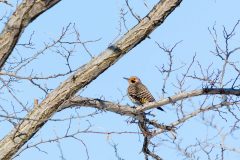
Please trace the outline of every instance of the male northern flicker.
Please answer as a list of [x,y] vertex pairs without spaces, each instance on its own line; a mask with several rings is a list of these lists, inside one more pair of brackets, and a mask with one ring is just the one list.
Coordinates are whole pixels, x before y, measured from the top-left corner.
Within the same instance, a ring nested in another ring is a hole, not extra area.
[[[154,98],[147,88],[144,84],[143,85],[141,81],[138,77],[134,76],[129,77],[131,78],[125,78],[124,76],[124,79],[128,80],[129,85],[127,90],[128,94],[128,96],[132,102],[138,105],[142,105],[149,102],[154,102],[155,100]],[[164,111],[161,107],[158,107],[159,110]]]

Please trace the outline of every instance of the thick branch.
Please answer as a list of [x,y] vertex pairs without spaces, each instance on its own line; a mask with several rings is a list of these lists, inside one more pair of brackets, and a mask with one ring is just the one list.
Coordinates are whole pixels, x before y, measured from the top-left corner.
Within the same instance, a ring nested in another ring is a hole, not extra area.
[[214,95],[218,94],[227,95],[234,95],[239,96],[240,94],[240,89],[226,88],[205,88],[203,89],[190,91],[188,92],[184,92],[174,95],[174,96],[163,99],[157,102],[152,102],[145,105],[143,106],[145,107],[137,107],[136,111],[137,113],[140,112],[155,108],[160,107],[162,107],[167,104],[174,103],[177,101],[182,100],[188,98],[204,95]]
[[77,106],[91,107],[94,108],[101,110],[113,112],[121,115],[125,115],[127,116],[134,117],[137,113],[136,114],[136,109],[131,107],[131,106],[126,105],[122,105],[108,101],[103,100],[99,99],[86,98],[86,97],[75,96],[70,99],[71,100],[66,101],[63,105],[60,106],[58,111],[61,111],[67,108],[71,108]]
[[24,0],[17,8],[16,10],[9,19],[5,26],[5,27],[0,35],[0,71],[14,48],[17,42],[25,28],[36,18],[42,13],[50,8],[59,2],[61,1],[59,0]]
[[70,107],[77,106],[93,107],[98,109],[102,109],[108,111],[109,111],[123,115],[134,117],[138,115],[147,110],[159,107],[163,107],[168,104],[174,103],[180,100],[183,100],[187,98],[190,98],[198,96],[207,95],[215,95],[219,94],[224,95],[234,95],[239,96],[240,94],[240,89],[224,88],[206,88],[202,89],[185,92],[183,92],[167,98],[154,102],[148,103],[143,106],[138,106],[135,108],[130,108],[130,106],[126,105],[122,105],[111,102],[98,99],[94,99],[77,96],[73,97],[69,100],[64,103],[58,110],[62,110]]
[[[93,99],[84,97],[76,96],[67,101],[59,107],[59,111],[76,106],[92,107],[98,109],[113,112],[122,115],[129,116],[136,119],[140,121],[143,121],[142,116],[141,114],[145,111],[149,110],[150,109],[156,108],[160,106],[163,107],[168,104],[174,103],[180,100],[183,100],[187,98],[190,98],[198,96],[207,95],[215,95],[219,94],[230,95],[236,95],[236,96],[240,95],[240,89],[224,88],[204,88],[206,89],[195,90],[187,92],[180,93],[171,97],[166,98],[158,101],[156,102],[149,103],[143,106],[138,106],[135,108],[130,107],[132,106],[118,104],[108,101],[97,99]],[[165,130],[172,130],[168,126],[162,125],[149,121],[148,123],[158,128]],[[191,114],[188,118],[188,120],[192,116],[194,116],[201,112],[203,112],[210,109],[208,107],[204,109],[202,108],[195,112]],[[231,103],[227,104],[231,106]],[[173,124],[169,125],[172,126]],[[176,126],[176,124],[173,125]]]
[[46,97],[39,106],[35,107],[26,117],[26,119],[38,119],[38,121],[32,121],[24,120],[5,137],[0,141],[0,159],[10,159],[18,150],[22,146],[34,135],[59,108],[62,104],[72,96],[80,89],[84,87],[96,78],[103,72],[121,58],[124,54],[130,50],[143,40],[158,26],[163,23],[166,17],[180,4],[182,0],[161,0],[151,11],[148,15],[144,18],[132,29],[113,45],[108,48],[97,57],[93,59],[87,64],[78,69],[74,75],[69,78],[64,82],[57,88]]
[[[60,106],[58,111],[61,111],[67,108],[71,108],[77,106],[92,107],[101,110],[108,111],[122,115],[131,117],[137,120],[142,121],[146,121],[147,123],[152,125],[157,128],[164,130],[172,130],[172,127],[156,123],[156,122],[145,119],[144,118],[142,114],[144,112],[140,112],[136,110],[137,109],[127,105],[122,105],[118,104],[108,101],[97,99],[85,98],[87,97],[74,96],[76,97],[73,97],[62,105]],[[138,107],[142,108],[142,106],[140,106]]]
[[80,106],[91,107],[102,110],[104,110],[116,113],[122,115],[129,116],[137,119],[139,119],[135,117],[147,110],[159,107],[159,106],[163,107],[168,104],[174,103],[180,100],[183,100],[187,98],[190,98],[198,96],[207,95],[216,95],[220,94],[225,95],[236,95],[236,96],[240,95],[240,89],[224,88],[209,88],[211,89],[206,88],[205,89],[195,90],[187,92],[183,92],[173,96],[154,102],[149,103],[144,105],[145,106],[137,106],[136,108],[132,108],[131,106],[126,105],[122,105],[108,101],[103,100],[99,99],[95,99],[77,96],[75,96],[70,99],[66,101],[59,107],[58,111],[59,111],[76,106]]

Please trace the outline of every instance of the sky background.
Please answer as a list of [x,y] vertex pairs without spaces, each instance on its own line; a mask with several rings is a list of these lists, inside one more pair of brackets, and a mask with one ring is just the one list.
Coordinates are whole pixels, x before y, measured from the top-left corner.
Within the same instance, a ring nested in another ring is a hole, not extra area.
[[[163,81],[163,77],[157,68],[168,64],[168,58],[164,52],[156,45],[155,41],[168,47],[172,47],[176,42],[183,41],[174,49],[173,56],[174,63],[173,68],[178,68],[186,64],[182,69],[173,73],[167,83],[166,92],[168,93],[164,96],[170,96],[179,91],[171,84],[176,83],[176,78],[181,76],[185,72],[195,53],[199,62],[204,68],[213,63],[213,69],[218,68],[222,63],[219,59],[214,56],[210,51],[214,50],[214,45],[208,29],[215,25],[219,35],[219,39],[222,39],[222,32],[223,26],[230,30],[240,18],[239,10],[240,0],[203,0],[199,1],[193,0],[183,0],[182,4],[167,18],[163,24],[159,27],[150,35],[151,39],[146,39],[132,50],[85,88],[78,93],[79,95],[94,98],[103,98],[110,101],[133,105],[126,96],[127,82],[121,77],[128,77],[134,75],[138,76],[149,89],[158,101],[162,94],[161,90]],[[123,0],[101,1],[70,1],[64,0],[43,14],[27,27],[18,43],[23,43],[28,41],[30,35],[34,32],[32,40],[35,44],[35,49],[28,49],[18,46],[10,57],[10,61],[17,57],[29,57],[44,48],[44,44],[49,43],[58,38],[61,33],[63,28],[71,24],[70,29],[74,25],[80,33],[80,37],[82,41],[91,41],[101,39],[95,42],[86,44],[90,52],[95,56],[99,55],[104,50],[119,37],[120,24],[121,20],[120,15],[122,9],[127,13],[125,17],[128,29],[137,24],[137,20],[132,17]],[[126,160],[135,159],[144,159],[141,149],[142,145],[142,137],[137,134],[114,134],[110,136],[98,134],[83,134],[77,135],[82,141],[82,143],[71,138],[63,139],[60,142],[64,157],[68,160],[81,159],[87,159],[87,155],[85,151],[84,144],[88,147],[89,160],[110,160],[117,159],[111,144],[117,144],[119,155]],[[126,124],[127,117],[121,116],[111,113],[104,112],[93,117],[85,117],[80,120],[74,120],[69,131],[73,133],[78,130],[84,130],[91,122],[92,126],[91,130],[107,132],[114,131],[118,132],[123,131],[130,131],[137,132],[139,128],[134,124]],[[28,75],[32,72],[36,74],[48,75],[67,71],[64,59],[52,51],[47,50],[45,54],[41,55],[35,60],[19,72],[19,75]],[[61,159],[58,143],[46,143],[38,146],[48,154],[39,151],[36,148],[28,149],[14,159],[19,160],[26,160],[30,159],[43,160]],[[50,121],[36,134],[34,139],[28,143],[33,144],[41,140],[45,140],[64,135],[69,125],[69,121],[62,121],[58,122]],[[206,129],[196,117],[182,126],[177,135],[183,139],[183,146],[196,139],[196,137],[200,139],[205,136]],[[26,81],[22,81],[14,84],[16,89],[15,95],[22,100],[25,105],[32,106],[34,98],[44,99],[44,93]],[[155,0],[131,0],[130,4],[136,14],[143,18],[148,13],[157,1]],[[81,45],[77,45],[74,54],[70,59],[72,68],[75,69],[88,62],[91,58]],[[166,113],[154,110],[157,120],[161,123],[168,124],[177,119],[172,105],[166,107]],[[160,156],[166,160],[177,159],[182,159],[181,155],[176,153],[172,146],[162,145],[156,151]],[[96,111],[93,109],[81,108],[80,110],[68,109],[54,115],[54,119],[63,118],[68,118],[77,114],[83,116]],[[3,95],[2,99],[1,106],[9,107],[9,113],[12,109],[12,105],[17,105],[6,91],[2,90]],[[11,130],[12,126],[7,121],[0,124],[0,137],[2,137]],[[199,81],[188,81],[185,85],[186,90],[199,89],[203,86]],[[56,80],[42,81],[42,83],[47,83],[48,87],[53,89],[68,77],[61,77]],[[238,36],[231,41],[231,47],[239,46],[240,41]],[[1,5],[1,14],[4,14],[3,10],[7,10],[7,16],[11,15],[11,11],[6,6]],[[167,135],[160,135],[154,139],[160,142],[165,139],[167,139]],[[228,159],[236,159],[240,156],[236,154],[227,154]],[[199,73],[199,68],[195,64],[191,72]],[[121,35],[127,32],[121,22]],[[66,39],[71,39],[74,37],[70,31]],[[193,110],[190,105],[186,105],[186,110],[189,111]],[[229,144],[236,145],[233,140],[228,140]],[[0,28],[4,26],[2,22]],[[237,61],[239,56],[235,56]],[[227,75],[232,76],[228,72]],[[143,4],[146,3],[148,7]]]

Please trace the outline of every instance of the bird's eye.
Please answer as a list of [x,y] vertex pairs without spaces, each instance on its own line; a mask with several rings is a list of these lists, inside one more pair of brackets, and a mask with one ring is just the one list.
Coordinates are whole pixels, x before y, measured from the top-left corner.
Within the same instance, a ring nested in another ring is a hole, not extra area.
[[131,83],[135,83],[135,80],[131,80]]

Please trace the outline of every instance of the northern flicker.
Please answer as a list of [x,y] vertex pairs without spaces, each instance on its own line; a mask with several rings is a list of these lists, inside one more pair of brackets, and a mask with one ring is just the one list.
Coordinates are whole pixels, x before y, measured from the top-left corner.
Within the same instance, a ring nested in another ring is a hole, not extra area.
[[[155,101],[154,97],[152,95],[144,84],[143,85],[141,81],[138,77],[134,76],[129,77],[131,78],[125,78],[124,76],[124,79],[128,80],[129,85],[127,90],[128,94],[128,96],[132,102],[138,105],[142,105],[146,103],[153,102]],[[158,107],[159,110],[164,111],[161,107]]]

